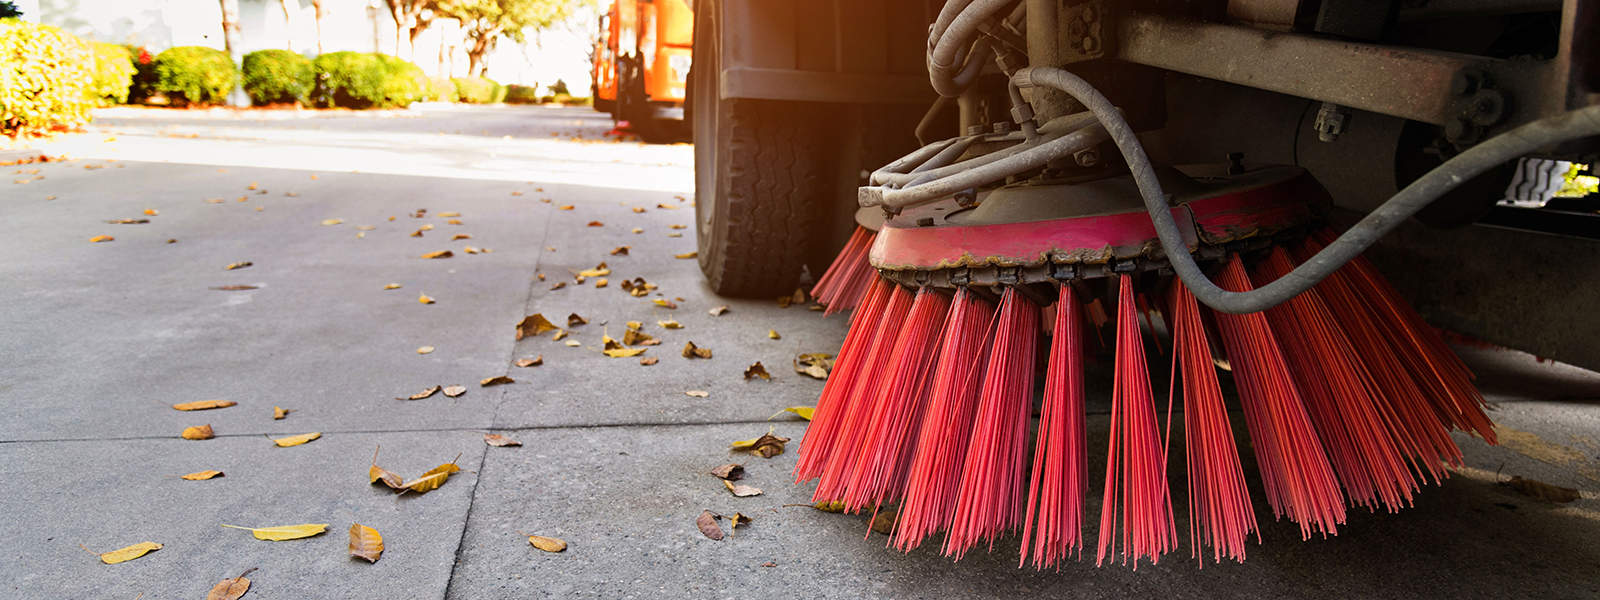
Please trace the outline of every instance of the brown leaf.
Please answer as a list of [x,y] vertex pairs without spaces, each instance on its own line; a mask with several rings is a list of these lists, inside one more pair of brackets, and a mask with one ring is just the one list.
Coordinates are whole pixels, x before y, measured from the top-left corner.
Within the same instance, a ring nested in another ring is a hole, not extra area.
[[567,318],[568,328],[580,326],[589,323],[586,319],[575,313],[570,313]]
[[418,299],[419,303],[426,304],[433,304],[437,301],[425,294],[420,294]]
[[668,225],[670,229],[679,230],[687,229],[686,225],[677,224]]
[[455,385],[443,387],[443,393],[448,397],[453,398],[458,397],[466,393],[467,389],[465,386]]
[[752,522],[752,518],[737,512],[731,517],[727,517],[730,522],[730,535],[736,533],[737,527],[743,525],[747,526]]
[[1581,498],[1579,490],[1550,484],[1532,479],[1526,479],[1519,476],[1513,476],[1505,485],[1522,494],[1537,499],[1555,503],[1566,503],[1575,501]]
[[201,440],[212,439],[214,437],[214,432],[210,424],[199,426],[192,426],[184,429],[181,434],[181,438],[189,440]]
[[92,243],[110,242],[115,240],[114,236],[102,235],[99,235],[92,237],[88,240]]
[[750,454],[764,458],[769,458],[784,453],[785,445],[790,439],[776,436],[769,428],[769,432],[758,438],[747,440],[735,441],[730,445],[733,450],[750,452]]
[[607,287],[608,283],[608,279],[604,278],[600,278],[596,280],[594,287],[598,289],[599,288],[603,288]]
[[561,289],[566,287],[567,283],[563,281],[555,284],[551,286],[550,290],[552,291]]
[[253,265],[253,263],[249,261],[245,261],[241,262],[231,263],[225,266],[225,270],[235,270],[240,269],[247,268]]
[[539,313],[535,314],[526,316],[517,326],[517,331],[516,340],[520,340],[526,337],[538,336],[547,331],[559,330],[560,329]]
[[692,341],[688,341],[685,346],[682,352],[682,356],[690,359],[697,358],[712,359],[712,351],[708,348],[697,347]]
[[764,567],[776,567],[777,563],[773,561],[766,561],[759,566]]
[[635,328],[628,328],[624,333],[622,343],[630,346],[644,344],[655,340],[655,337],[643,333]]
[[796,355],[793,365],[795,372],[818,379],[827,380],[834,363],[832,355],[821,353],[804,353]]
[[208,480],[217,477],[225,476],[224,472],[217,470],[206,470],[187,474],[181,476],[181,479],[193,481]]
[[636,227],[631,230],[632,233],[637,234],[641,234],[645,231],[641,228]]
[[806,296],[803,289],[797,288],[792,295],[777,298],[777,302],[780,308],[786,308],[792,305],[803,304],[806,300]]
[[708,538],[714,540],[721,540],[726,536],[717,522],[718,515],[708,510],[704,510],[696,519],[697,526],[703,535]]
[[743,374],[744,379],[747,380],[758,377],[764,380],[770,381],[772,377],[765,369],[761,362],[757,361],[745,370]]
[[641,214],[647,211],[646,210],[646,209],[642,207],[635,207],[631,209],[634,213]]
[[216,286],[209,288],[211,289],[221,291],[242,291],[259,289],[258,286],[239,284],[230,285]]
[[376,460],[380,447],[375,449],[372,465],[369,468],[369,484],[374,484],[381,481],[390,488],[398,490],[404,488],[403,478],[397,474],[386,470],[380,467],[376,464]]
[[708,313],[713,316],[720,316],[724,314],[729,310],[728,306],[724,305],[715,307],[709,310]]
[[511,377],[502,375],[503,376],[496,376],[484,379],[480,381],[480,387],[487,387],[497,385],[514,383],[514,381]]
[[350,556],[362,558],[374,563],[380,558],[384,548],[382,536],[376,529],[356,523],[351,525],[349,532],[348,552]]
[[761,495],[762,491],[759,489],[751,486],[739,484],[735,484],[725,479],[723,482],[728,491],[737,497],[747,497]]
[[869,525],[872,531],[887,535],[892,535],[897,520],[898,514],[896,511],[883,510],[876,513],[873,517]]
[[528,536],[529,542],[534,547],[547,552],[555,553],[564,551],[567,547],[567,543],[562,539],[550,537],[534,535]]
[[543,361],[542,354],[533,358],[524,358],[516,360],[514,364],[518,367],[529,367],[542,365]]
[[639,362],[643,366],[649,366],[657,364],[659,360],[657,357],[642,357]]
[[410,234],[410,237],[424,237],[423,229],[420,229]]
[[209,591],[206,600],[238,600],[248,592],[252,581],[245,576],[257,569],[253,568],[243,571],[239,577],[223,579]]
[[574,210],[574,205],[562,205],[558,207],[558,210],[569,211]]
[[503,447],[522,446],[521,442],[505,436],[497,434],[484,434],[484,441],[488,446]]
[[277,406],[273,406],[273,420],[281,420],[285,418],[293,409],[285,409]]
[[[565,330],[559,330],[551,336],[551,341],[559,341],[563,339],[569,335],[569,332]],[[578,345],[577,341],[569,341],[567,345]]]
[[228,407],[235,406],[236,402],[225,400],[204,400],[171,405],[173,408],[180,411],[194,411]]
[[629,255],[630,248],[632,247],[624,245],[625,246],[619,246],[613,249],[609,254],[615,256],[622,255]]
[[449,250],[443,250],[439,251],[431,252],[421,255],[421,258],[428,259],[438,259],[449,258],[453,256],[453,252]]
[[434,385],[420,392],[411,395],[405,399],[414,400],[426,399],[441,390],[441,386],[437,385]]
[[601,227],[605,224],[599,221],[591,221],[587,223],[587,227]]
[[733,463],[730,463],[719,466],[709,473],[721,479],[731,481],[736,481],[742,479],[744,475],[744,468],[742,464]]
[[451,241],[456,241],[461,240],[472,239],[473,235],[463,233],[459,233],[452,236]]

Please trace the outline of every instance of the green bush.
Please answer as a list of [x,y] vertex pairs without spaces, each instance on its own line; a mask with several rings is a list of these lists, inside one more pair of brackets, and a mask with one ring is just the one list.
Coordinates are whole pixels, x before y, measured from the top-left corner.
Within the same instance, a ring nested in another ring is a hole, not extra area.
[[128,103],[141,103],[145,101],[154,93],[153,89],[155,84],[154,57],[145,47],[131,45],[124,45],[132,58],[133,65],[135,70],[129,92]]
[[536,88],[537,87],[513,84],[505,86],[506,90],[504,101],[509,104],[535,104],[541,101]]
[[452,80],[448,78],[433,77],[428,79],[427,85],[423,95],[423,100],[437,102],[456,102],[458,99],[456,93],[456,87]]
[[476,104],[490,104],[497,103],[505,98],[506,88],[490,79],[476,77],[452,78],[456,88],[456,92],[460,102]]
[[321,55],[312,62],[317,78],[312,100],[320,107],[336,106],[359,109],[404,107],[421,98],[427,89],[426,78],[420,68],[406,61],[385,55],[343,51]]
[[278,103],[306,103],[315,83],[315,76],[311,60],[295,52],[277,49],[268,49],[249,53],[244,56],[242,64],[242,86],[254,105],[264,105]]
[[94,70],[90,94],[99,106],[108,106],[126,103],[135,72],[133,57],[125,46],[96,41],[90,42],[94,58]]
[[0,19],[0,134],[12,136],[80,125],[88,121],[93,104],[90,85],[94,61],[92,50],[87,43],[55,27],[35,24],[14,19]]
[[184,46],[167,49],[155,57],[153,67],[155,80],[151,90],[166,95],[173,105],[214,105],[224,103],[238,82],[239,74],[228,54],[211,48],[195,46]]

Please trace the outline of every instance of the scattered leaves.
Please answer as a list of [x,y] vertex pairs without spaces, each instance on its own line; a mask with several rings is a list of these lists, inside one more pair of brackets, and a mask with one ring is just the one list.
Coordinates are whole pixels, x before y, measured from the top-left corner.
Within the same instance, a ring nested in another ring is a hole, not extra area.
[[200,426],[192,426],[184,429],[181,434],[181,438],[189,440],[203,440],[215,438],[214,432],[210,424]]
[[834,363],[833,356],[825,353],[803,353],[797,355],[793,362],[795,372],[818,379],[827,380]]
[[613,249],[609,254],[613,256],[623,255],[624,256],[629,255],[631,247],[625,245],[623,246],[619,246]]
[[656,289],[657,286],[648,282],[641,277],[635,277],[633,280],[623,280],[619,287],[634,297],[642,297],[646,295],[651,291]]
[[518,367],[529,367],[542,365],[543,363],[542,354],[533,358],[524,358],[516,360],[514,364]]
[[356,523],[351,525],[349,532],[348,552],[350,556],[364,559],[374,563],[380,558],[384,548],[381,534],[373,528]]
[[791,406],[783,409],[771,416],[768,421],[786,412],[794,414],[808,421],[812,420],[815,411],[815,407],[809,406]]
[[709,396],[709,392],[702,390],[690,390],[685,392],[685,396],[700,398],[705,398]]
[[718,515],[708,510],[704,510],[696,519],[696,525],[704,536],[710,539],[720,541],[726,536],[717,522]]
[[321,432],[312,432],[309,433],[273,439],[274,443],[280,447],[289,447],[301,445],[320,438]]
[[423,355],[431,353],[436,349],[432,346],[421,346],[416,349],[416,354]]
[[758,438],[747,440],[734,441],[731,445],[731,449],[738,451],[744,451],[763,458],[769,458],[783,453],[789,438],[776,436],[770,428],[768,433]]
[[802,304],[806,302],[806,295],[803,289],[797,288],[792,295],[777,298],[777,302],[780,308],[786,308],[792,305]]
[[567,318],[567,324],[569,328],[584,325],[588,323],[586,319],[576,313],[570,313]]
[[331,219],[326,219],[321,222],[321,225],[326,226],[330,226],[342,224],[343,220],[340,218],[329,218]]
[[675,320],[658,320],[657,325],[665,329],[679,329],[684,328],[682,324]]
[[603,227],[603,223],[599,221],[591,221],[587,223],[587,227]]
[[708,359],[712,358],[712,351],[708,348],[698,347],[692,341],[688,341],[682,351],[682,356],[689,359],[698,358]]
[[611,272],[608,266],[605,262],[600,262],[595,268],[582,271],[577,274],[577,276],[585,278],[590,277],[599,277],[609,275]]
[[421,258],[428,259],[441,259],[453,257],[453,252],[449,250],[442,250],[440,251],[431,252],[421,255]]
[[521,442],[511,438],[499,434],[485,433],[484,440],[487,445],[497,447],[505,447],[522,446]]
[[261,528],[253,528],[222,524],[223,527],[250,531],[256,539],[271,541],[283,541],[306,538],[318,535],[326,531],[327,524],[320,524],[308,523],[306,524],[278,526]]
[[1581,496],[1579,490],[1550,484],[1532,479],[1526,479],[1519,476],[1513,476],[1505,485],[1522,494],[1537,499],[1555,503],[1566,503],[1578,500]]
[[517,326],[517,331],[516,340],[520,340],[526,337],[538,336],[548,331],[558,330],[559,328],[552,323],[541,314],[537,313],[535,314],[526,316]]
[[496,385],[507,384],[514,383],[514,379],[508,376],[502,375],[486,378],[480,381],[480,387],[488,387]]
[[567,547],[567,543],[562,539],[550,537],[534,535],[528,535],[529,544],[536,548],[548,552],[555,553],[564,551]]
[[114,236],[103,235],[99,235],[90,238],[89,241],[92,243],[110,242],[115,240]]
[[451,398],[456,398],[466,393],[467,389],[465,386],[453,385],[442,388],[444,395]]
[[602,340],[604,345],[602,353],[606,356],[614,358],[623,358],[636,356],[645,352],[648,348],[629,348],[625,347],[615,339],[608,336],[603,336]]
[[729,481],[736,481],[742,479],[744,475],[744,468],[742,464],[733,463],[729,463],[719,466],[709,473],[721,479]]
[[435,304],[436,302],[433,298],[428,296],[425,294],[419,294],[418,302],[422,304]]
[[231,263],[225,266],[225,270],[235,270],[240,269],[247,268],[253,265],[253,263],[249,261],[244,261],[240,262]]
[[425,399],[440,391],[441,387],[437,385],[434,385],[420,392],[411,395],[406,399],[415,400]]
[[456,241],[461,240],[472,239],[473,235],[463,233],[459,233],[452,236],[451,241]]
[[281,420],[285,418],[293,409],[285,409],[274,405],[273,410],[273,420]]
[[748,497],[761,495],[762,491],[758,488],[746,485],[732,483],[732,481],[724,480],[723,483],[728,491],[737,497]]
[[730,309],[725,305],[710,308],[708,312],[711,316],[720,316],[726,313]]
[[181,476],[181,479],[193,481],[208,480],[217,477],[225,476],[224,472],[217,470],[206,470],[187,474]]
[[228,407],[235,406],[236,402],[225,400],[204,400],[177,404],[172,405],[172,408],[181,411],[194,411]]
[[245,576],[256,570],[252,568],[242,573],[238,577],[223,579],[209,591],[206,600],[238,600],[248,592],[252,581]]
[[402,285],[398,283],[389,283],[385,285],[384,284],[383,289],[386,290],[401,289]]
[[163,548],[162,544],[151,542],[142,542],[130,546],[104,553],[99,555],[101,561],[106,564],[116,564],[133,560],[151,552]]
[[623,344],[631,346],[636,345],[655,345],[659,343],[659,340],[647,334],[643,333],[637,328],[633,327],[629,327],[624,333]]
[[747,380],[758,377],[764,380],[771,381],[772,377],[763,366],[761,362],[757,361],[745,370],[743,374],[744,379]]

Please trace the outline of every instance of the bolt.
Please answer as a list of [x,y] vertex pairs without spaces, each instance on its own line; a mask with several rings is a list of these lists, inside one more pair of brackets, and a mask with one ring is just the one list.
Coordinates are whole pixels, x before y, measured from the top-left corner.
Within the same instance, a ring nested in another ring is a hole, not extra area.
[[1004,134],[1009,133],[1012,129],[1013,123],[1006,121],[998,121],[993,124],[993,132],[997,134]]
[[1452,75],[1451,84],[1451,92],[1458,96],[1466,96],[1477,90],[1481,82],[1481,77],[1478,73],[1467,71],[1457,71]]
[[920,227],[930,227],[934,225],[934,219],[931,217],[922,217],[917,220],[916,224]]
[[1074,154],[1073,157],[1076,164],[1080,167],[1093,167],[1099,165],[1099,160],[1097,152],[1093,149],[1085,149]]
[[1084,53],[1093,53],[1097,51],[1100,46],[1097,38],[1093,36],[1085,36],[1081,42],[1081,47]]
[[960,207],[971,207],[977,204],[975,194],[973,190],[968,189],[956,192],[953,197]]
[[966,134],[968,137],[973,136],[984,135],[986,127],[981,124],[975,124],[967,127]]
[[1342,134],[1346,127],[1346,123],[1349,117],[1348,111],[1341,106],[1330,102],[1323,102],[1318,110],[1314,124],[1314,129],[1318,134],[1318,139],[1323,142],[1333,142]]
[[1477,141],[1481,133],[1481,128],[1474,124],[1464,117],[1457,117],[1447,122],[1444,127],[1444,135],[1446,140],[1459,146],[1471,144]]
[[1506,102],[1504,95],[1494,89],[1482,89],[1471,100],[1469,117],[1475,125],[1484,126],[1492,125],[1500,121],[1504,115]]

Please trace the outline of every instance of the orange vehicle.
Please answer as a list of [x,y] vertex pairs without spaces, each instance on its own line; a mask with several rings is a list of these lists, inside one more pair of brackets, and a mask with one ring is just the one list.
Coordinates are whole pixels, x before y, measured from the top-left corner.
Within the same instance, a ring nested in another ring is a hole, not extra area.
[[592,89],[595,109],[612,114],[615,120],[628,123],[637,134],[649,141],[670,141],[687,136],[684,108],[693,37],[693,11],[686,0],[615,0],[601,18],[591,72],[593,80]]

